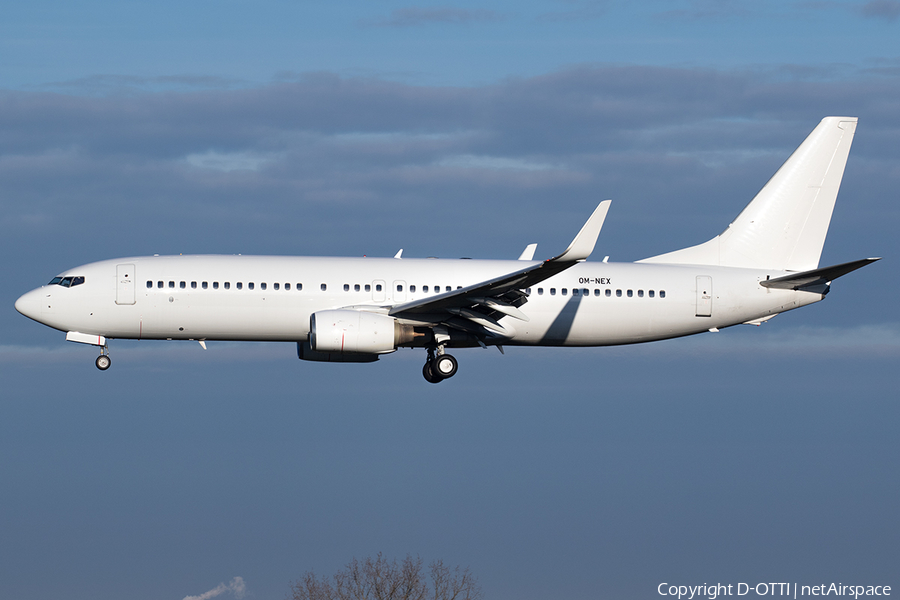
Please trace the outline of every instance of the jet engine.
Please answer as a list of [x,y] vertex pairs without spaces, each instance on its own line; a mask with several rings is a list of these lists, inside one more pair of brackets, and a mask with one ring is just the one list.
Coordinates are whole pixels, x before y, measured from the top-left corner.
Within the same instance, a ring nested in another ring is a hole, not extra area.
[[383,314],[351,310],[327,310],[313,313],[310,318],[310,333],[309,342],[310,350],[319,353],[346,353],[375,355],[393,352],[401,345],[412,341],[416,335],[411,325],[400,324],[395,318]]

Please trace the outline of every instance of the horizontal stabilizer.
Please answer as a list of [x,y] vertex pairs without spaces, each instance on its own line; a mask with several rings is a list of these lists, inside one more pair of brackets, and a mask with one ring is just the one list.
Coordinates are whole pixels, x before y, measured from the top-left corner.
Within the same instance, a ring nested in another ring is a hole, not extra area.
[[879,260],[880,258],[868,258],[823,268],[793,274],[759,282],[763,286],[769,288],[799,290],[825,284],[853,271]]

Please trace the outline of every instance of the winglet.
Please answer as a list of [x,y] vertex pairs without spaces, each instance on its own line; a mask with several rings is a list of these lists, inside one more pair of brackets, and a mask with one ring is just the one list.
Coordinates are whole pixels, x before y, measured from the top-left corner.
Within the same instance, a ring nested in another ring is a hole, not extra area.
[[566,250],[558,256],[551,259],[549,261],[560,262],[573,262],[582,261],[588,258],[593,250],[610,206],[612,200],[605,200],[600,203]]

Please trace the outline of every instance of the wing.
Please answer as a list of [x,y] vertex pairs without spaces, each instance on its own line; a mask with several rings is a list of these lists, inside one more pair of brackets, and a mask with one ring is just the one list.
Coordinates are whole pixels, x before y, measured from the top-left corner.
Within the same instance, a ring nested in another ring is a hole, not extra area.
[[390,309],[389,314],[398,318],[421,322],[440,323],[480,335],[505,336],[513,333],[498,321],[506,315],[526,322],[529,318],[518,308],[527,302],[527,295],[524,290],[559,273],[584,260],[592,253],[610,205],[610,199],[599,204],[567,249],[560,255],[495,278],[446,293],[397,305]]

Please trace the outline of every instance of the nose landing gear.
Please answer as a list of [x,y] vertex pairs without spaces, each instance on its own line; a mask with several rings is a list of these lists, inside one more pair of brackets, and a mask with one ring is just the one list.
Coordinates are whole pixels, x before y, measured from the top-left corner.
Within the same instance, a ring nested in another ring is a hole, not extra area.
[[451,355],[444,353],[443,346],[438,346],[436,351],[432,348],[428,348],[427,360],[423,367],[423,377],[430,383],[438,383],[455,375],[458,369],[458,361]]
[[104,371],[108,369],[111,365],[111,360],[109,356],[109,350],[107,345],[103,345],[105,346],[101,346],[101,353],[95,361],[95,365],[99,370]]

